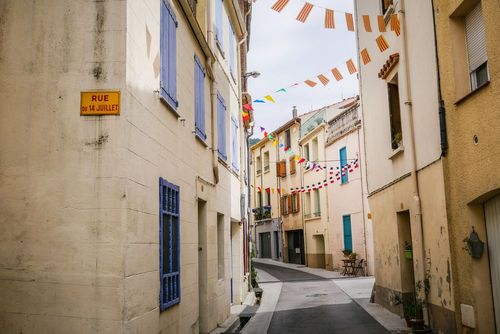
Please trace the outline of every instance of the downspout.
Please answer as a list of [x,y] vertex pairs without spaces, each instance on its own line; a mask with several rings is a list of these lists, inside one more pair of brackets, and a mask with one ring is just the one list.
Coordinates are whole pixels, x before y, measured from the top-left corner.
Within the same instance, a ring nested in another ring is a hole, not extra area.
[[438,112],[439,116],[440,136],[441,144],[441,156],[444,157],[446,156],[448,149],[447,131],[446,120],[446,113],[445,104],[442,95],[441,80],[439,59],[438,50],[437,36],[435,14],[434,16],[435,11],[434,0],[431,0],[432,7],[433,13],[432,12],[433,22],[434,40],[436,57],[437,77],[438,88],[439,110]]
[[[421,205],[418,182],[415,139],[411,89],[411,83],[409,78],[410,70],[408,52],[406,21],[405,6],[405,0],[400,0],[401,10],[400,8],[402,35],[402,41],[403,45],[402,50],[403,65],[405,73],[405,96],[406,100],[404,103],[407,113],[409,122],[409,135],[411,151],[411,184],[412,188],[415,213],[415,227],[417,234],[421,239],[421,247],[419,254],[421,263],[417,263],[417,271],[423,282],[425,278],[425,247]],[[428,306],[426,309],[425,319],[428,325],[429,323],[430,315]],[[428,305],[427,294],[424,292],[419,296],[425,300],[425,305]]]
[[360,124],[357,128],[358,150],[358,161],[360,168],[360,181],[361,195],[362,211],[363,223],[364,245],[365,261],[366,271],[364,271],[366,277],[367,276],[368,276],[367,272],[369,272],[368,268],[369,270],[368,262],[369,264],[368,257],[366,231],[366,216],[364,199],[363,178],[363,170],[361,162],[361,157],[360,134],[360,129],[361,125]]
[[[216,129],[217,117],[216,113],[217,107],[217,85],[215,81],[215,77],[213,73],[213,68],[216,60],[213,54],[208,60],[210,67],[211,74],[210,87],[211,113],[211,125],[212,137],[211,135],[212,166],[214,177],[214,183],[218,185],[219,179],[219,169],[217,151],[217,133]],[[207,5],[207,20],[208,22],[207,37],[210,49],[213,50],[215,45],[214,40],[214,34],[212,26],[213,19],[213,15],[211,5]]]

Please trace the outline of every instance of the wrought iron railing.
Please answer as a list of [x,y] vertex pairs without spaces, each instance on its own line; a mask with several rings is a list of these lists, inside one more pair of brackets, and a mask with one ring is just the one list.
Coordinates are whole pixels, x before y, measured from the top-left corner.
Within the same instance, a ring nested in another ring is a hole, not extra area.
[[328,122],[327,135],[327,143],[331,142],[342,136],[357,126],[360,122],[358,112],[358,108],[353,108],[339,115]]

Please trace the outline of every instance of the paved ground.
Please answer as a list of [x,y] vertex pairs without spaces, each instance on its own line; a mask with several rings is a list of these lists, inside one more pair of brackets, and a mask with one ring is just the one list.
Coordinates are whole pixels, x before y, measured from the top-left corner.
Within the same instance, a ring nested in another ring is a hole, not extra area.
[[257,262],[253,264],[258,269],[260,285],[264,289],[263,304],[264,308],[252,324],[245,329],[244,333],[268,333],[272,334],[279,333],[373,333],[390,333],[361,307],[356,303],[331,279],[283,266]]

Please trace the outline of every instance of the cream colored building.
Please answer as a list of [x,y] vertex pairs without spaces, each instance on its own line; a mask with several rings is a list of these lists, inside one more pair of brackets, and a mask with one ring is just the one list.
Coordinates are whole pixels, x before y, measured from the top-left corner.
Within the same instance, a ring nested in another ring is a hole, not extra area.
[[[429,282],[428,294],[421,290],[416,293],[427,301],[424,316],[435,332],[454,333],[456,329],[452,321],[456,311],[453,280],[451,271],[452,261],[450,254],[448,226],[440,133],[437,68],[433,24],[432,5],[430,1],[356,1],[358,31],[357,35],[359,51],[367,50],[372,61],[365,65],[360,57],[360,83],[363,125],[365,141],[368,197],[373,224],[375,260],[375,301],[398,314],[403,315],[403,306],[416,290],[415,286]],[[373,18],[384,14],[387,32],[379,33],[376,22],[372,21],[373,32],[366,32],[363,28],[363,15],[369,15]],[[400,26],[400,37],[390,28],[391,13],[397,13]],[[380,51],[375,39],[382,34],[389,47]],[[413,259],[404,258],[405,244],[411,244],[413,249]]]
[[[2,231],[0,235],[0,333],[208,333],[228,317],[231,303],[238,304],[246,297],[248,283],[243,252],[246,207],[241,205],[244,192],[243,128],[241,120],[241,80],[240,50],[246,50],[247,20],[251,8],[247,1],[138,0],[134,1],[111,1],[33,2],[3,1],[1,5],[0,66],[0,156],[0,212]],[[102,98],[109,91],[119,91],[119,115],[81,116],[80,93],[86,91]]]
[[358,99],[349,99],[339,105],[340,112],[332,118],[327,120],[326,131],[325,156],[328,169],[328,211],[329,219],[328,230],[333,270],[342,270],[344,255],[342,251],[347,249],[356,253],[359,261],[358,266],[364,270],[358,269],[359,274],[374,275],[373,231],[371,219],[369,219],[369,206],[367,198],[366,175],[364,166],[364,143],[363,130],[361,126],[361,112]]
[[[499,89],[497,85],[500,75],[500,41],[498,34],[500,27],[500,8],[497,1],[489,0],[475,1],[459,0],[445,1],[434,1],[442,97],[442,116],[446,115],[447,134],[449,149],[444,160],[446,192],[446,202],[448,210],[451,254],[452,258],[450,269],[453,284],[455,317],[457,333],[500,333],[500,171],[499,167],[500,145]],[[483,254],[475,259],[464,250],[464,239],[469,237],[474,230],[484,243]]]

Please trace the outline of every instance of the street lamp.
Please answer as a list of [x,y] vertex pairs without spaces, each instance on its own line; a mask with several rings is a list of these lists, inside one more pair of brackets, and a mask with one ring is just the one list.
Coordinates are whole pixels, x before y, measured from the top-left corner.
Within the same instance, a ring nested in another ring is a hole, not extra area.
[[258,77],[262,74],[261,73],[257,71],[250,71],[252,72],[248,72],[244,74],[245,79],[249,77],[257,78]]

